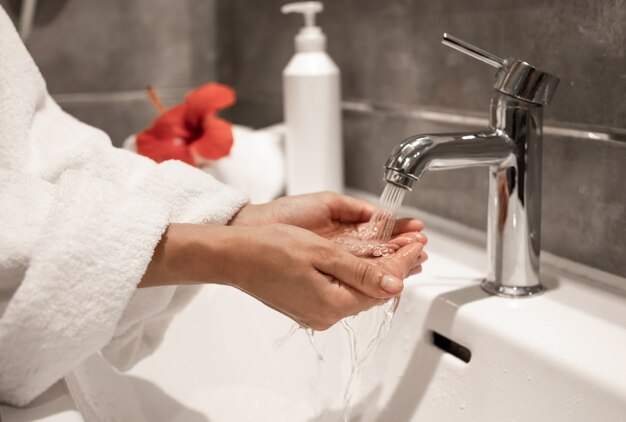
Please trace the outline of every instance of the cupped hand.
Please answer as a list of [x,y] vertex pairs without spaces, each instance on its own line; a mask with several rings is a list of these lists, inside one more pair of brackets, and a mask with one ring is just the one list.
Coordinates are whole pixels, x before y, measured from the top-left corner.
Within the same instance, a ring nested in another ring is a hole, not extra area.
[[422,243],[414,242],[402,247],[392,256],[385,257],[378,262],[355,257],[336,244],[307,230],[287,225],[278,224],[246,229],[245,241],[241,242],[242,235],[233,237],[232,244],[237,250],[235,262],[226,263],[229,283],[247,292],[269,306],[289,316],[300,324],[319,330],[328,328],[339,320],[370,308],[400,294],[403,288],[403,279],[413,271],[417,270],[423,261]]
[[341,319],[361,312],[400,294],[403,289],[403,281],[406,276],[419,270],[426,256],[422,253],[423,243],[414,242],[404,245],[391,256],[365,259],[354,256],[337,244],[305,229],[282,224],[270,224],[261,226],[233,227],[213,225],[171,224],[158,245],[139,287],[144,287],[181,284],[212,283],[232,285],[257,298],[268,306],[290,317],[300,324],[319,330],[326,329]]
[[371,249],[356,256],[344,248],[341,237],[360,228],[370,220],[375,207],[364,201],[332,193],[313,194],[281,198],[267,204],[245,206],[227,226],[171,224],[160,243],[139,287],[175,284],[204,283],[228,284],[243,290],[272,308],[290,317],[302,325],[319,330],[326,329],[341,319],[383,303],[402,292],[404,278],[421,271],[421,265],[428,257],[422,249],[427,240],[421,232],[423,225],[419,220],[403,219],[396,222],[391,240],[385,244],[389,249],[387,256],[375,257]]
[[[306,229],[328,239],[337,240],[344,235],[358,232],[372,217],[375,207],[368,202],[344,195],[331,192],[320,192],[311,194],[283,197],[265,204],[255,205],[247,205],[231,220],[230,225],[256,226],[265,224],[280,223],[292,225]],[[390,250],[394,251],[403,246],[409,241],[427,242],[427,238],[422,232],[424,226],[421,221],[413,219],[401,219],[396,222],[392,235],[392,239],[389,243]],[[369,255],[372,250],[368,251],[359,255]]]

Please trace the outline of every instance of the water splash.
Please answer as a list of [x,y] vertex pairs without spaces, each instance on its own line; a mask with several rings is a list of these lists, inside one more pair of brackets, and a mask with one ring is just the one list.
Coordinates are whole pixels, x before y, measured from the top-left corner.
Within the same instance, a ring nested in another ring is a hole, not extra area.
[[299,330],[303,330],[308,337],[309,343],[316,355],[317,362],[324,363],[324,357],[319,348],[316,341],[315,336],[315,330],[307,327],[302,326],[298,323],[294,323],[290,328],[287,334],[279,338],[273,343],[274,350],[282,348],[289,339]]
[[290,328],[290,329],[287,334],[275,340],[274,344],[273,342],[273,347],[275,350],[283,347],[286,342],[301,328],[300,324],[296,323],[294,323]]
[[316,354],[316,356],[318,363],[323,363],[324,359],[323,355],[320,350],[315,339],[315,331],[312,329],[303,327],[304,330],[308,337],[309,341],[310,344]]

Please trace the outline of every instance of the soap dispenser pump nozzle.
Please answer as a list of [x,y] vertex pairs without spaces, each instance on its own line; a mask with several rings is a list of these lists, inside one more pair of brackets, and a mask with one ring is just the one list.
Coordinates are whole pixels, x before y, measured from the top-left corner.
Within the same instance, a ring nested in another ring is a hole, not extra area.
[[315,25],[315,15],[323,11],[323,3],[315,1],[305,1],[285,4],[281,8],[282,14],[295,13],[300,13],[304,15],[305,25],[296,36],[296,50],[301,52],[314,51],[324,51],[326,44],[326,38],[320,27]]
[[281,7],[281,11],[283,14],[294,13],[303,13],[305,20],[305,26],[310,27],[315,26],[315,15],[323,11],[323,5],[321,2],[311,1],[304,2],[300,2],[290,3],[286,4]]

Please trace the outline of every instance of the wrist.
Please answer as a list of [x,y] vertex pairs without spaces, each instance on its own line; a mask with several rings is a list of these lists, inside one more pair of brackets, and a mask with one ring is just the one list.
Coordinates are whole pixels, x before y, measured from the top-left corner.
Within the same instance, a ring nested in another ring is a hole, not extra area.
[[234,232],[240,230],[236,228],[218,225],[170,224],[156,248],[152,259],[143,277],[139,287],[212,283],[221,284],[227,283],[229,276],[226,272],[227,268],[232,266],[233,254],[237,244]]
[[280,222],[280,217],[277,213],[277,209],[281,208],[275,204],[279,203],[280,199],[264,204],[248,204],[240,209],[238,213],[229,221],[228,226],[244,226],[248,227],[255,226],[259,226],[276,223]]
[[229,226],[248,226],[255,225],[254,220],[255,220],[254,216],[256,213],[258,205],[250,204],[246,204],[235,214],[227,224]]

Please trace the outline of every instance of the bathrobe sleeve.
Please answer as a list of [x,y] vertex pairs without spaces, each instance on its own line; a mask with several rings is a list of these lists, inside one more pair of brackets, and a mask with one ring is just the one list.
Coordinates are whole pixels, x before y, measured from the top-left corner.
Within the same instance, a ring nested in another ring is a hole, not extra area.
[[62,111],[48,94],[43,79],[4,11],[0,7],[0,401],[15,405],[25,405],[91,355],[100,351],[115,366],[125,370],[158,345],[170,315],[183,306],[193,294],[194,288],[164,287],[137,290],[136,288],[167,225],[173,222],[226,224],[246,201],[238,192],[221,184],[203,172],[179,162],[155,163],[148,159],[113,147],[105,134],[78,121]]

